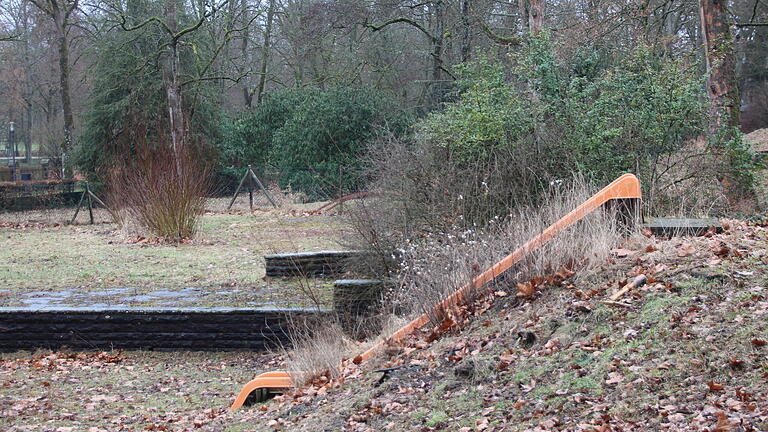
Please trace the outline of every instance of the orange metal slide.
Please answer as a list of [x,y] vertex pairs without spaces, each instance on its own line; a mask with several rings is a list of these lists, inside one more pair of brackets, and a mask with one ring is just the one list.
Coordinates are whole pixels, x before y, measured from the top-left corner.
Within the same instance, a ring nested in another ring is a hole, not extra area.
[[[502,274],[525,257],[545,244],[557,235],[609,201],[616,199],[641,199],[641,192],[639,180],[633,174],[624,174],[543,231],[484,272],[433,307],[433,312],[440,313],[465,302],[471,293],[476,292]],[[253,391],[260,388],[267,388],[276,390],[291,388],[293,384],[290,373],[281,371],[263,373],[244,386],[229,410],[235,410],[242,406],[249,394]],[[398,330],[388,338],[383,340],[354,359],[358,363],[369,359],[381,348],[387,344],[399,341],[428,323],[431,315],[425,313]]]

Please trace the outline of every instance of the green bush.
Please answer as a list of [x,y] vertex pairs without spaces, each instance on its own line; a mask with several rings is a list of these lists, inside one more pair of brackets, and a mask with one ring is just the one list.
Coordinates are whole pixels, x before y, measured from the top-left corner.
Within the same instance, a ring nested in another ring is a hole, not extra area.
[[[278,90],[267,95],[263,102],[227,128],[220,146],[220,172],[233,171],[242,174],[242,166],[249,164],[270,165],[280,171],[280,185],[304,192],[314,199],[337,193],[340,185],[345,193],[355,188],[359,182],[358,169],[362,164],[361,158],[368,143],[379,131],[385,128],[398,134],[403,134],[410,124],[409,116],[397,107],[391,98],[370,88],[333,88],[325,90],[312,88]],[[340,171],[343,177],[339,183]]]
[[[413,191],[432,191],[430,200],[439,199],[444,203],[430,202],[431,207],[444,209],[446,219],[452,219],[452,210],[473,223],[482,223],[494,217],[503,215],[519,203],[534,204],[549,184],[572,176],[571,172],[582,172],[601,186],[626,172],[637,173],[645,185],[675,185],[678,179],[696,175],[698,168],[690,168],[689,153],[696,152],[705,155],[698,159],[701,167],[712,163],[708,150],[694,147],[694,140],[706,133],[707,100],[703,90],[704,80],[690,63],[656,55],[650,47],[640,45],[622,55],[609,55],[598,49],[582,49],[567,60],[558,55],[547,34],[531,37],[525,49],[513,58],[513,68],[483,58],[457,68],[460,91],[454,102],[446,103],[442,112],[432,114],[417,124],[416,147],[411,158],[421,164],[405,177],[421,183],[410,186]],[[743,161],[749,159],[737,152],[729,159]],[[730,143],[726,149],[736,149],[738,143]]]
[[647,178],[661,158],[679,150],[705,132],[706,106],[702,90],[702,79],[692,69],[682,62],[655,56],[649,48],[641,46],[617,64],[606,70],[591,81],[584,78],[572,78],[567,84],[564,98],[560,103],[562,115],[557,119],[569,132],[567,136],[567,147],[576,151],[577,169],[591,173],[600,182],[605,182],[625,172],[634,172]]
[[218,144],[218,167],[217,172],[220,182],[230,185],[235,185],[243,175],[243,167],[248,164],[255,165],[265,165],[270,163],[269,155],[272,144],[274,133],[285,125],[287,121],[313,90],[309,89],[285,89],[268,93],[261,104],[237,118],[228,120],[222,128],[222,138]]
[[458,67],[460,95],[456,102],[446,104],[443,112],[433,114],[419,124],[419,129],[427,139],[440,148],[444,148],[463,165],[471,164],[480,159],[487,159],[494,152],[511,146],[524,145],[519,141],[524,141],[533,131],[536,113],[513,84],[507,81],[501,64],[482,59],[478,61]]

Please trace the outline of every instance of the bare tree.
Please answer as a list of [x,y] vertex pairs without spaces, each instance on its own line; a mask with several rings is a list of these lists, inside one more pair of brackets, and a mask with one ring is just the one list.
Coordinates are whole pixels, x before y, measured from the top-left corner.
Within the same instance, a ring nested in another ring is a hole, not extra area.
[[405,24],[417,29],[426,36],[430,44],[431,58],[431,66],[430,81],[428,85],[429,93],[428,108],[433,108],[440,99],[440,88],[442,88],[443,72],[452,78],[452,74],[446,66],[443,55],[446,19],[445,3],[441,0],[423,2],[417,7],[411,7],[411,9],[423,8],[426,12],[424,21],[406,16],[401,16],[389,19],[377,24],[365,22],[365,26],[376,32],[380,31],[394,24]]
[[[211,5],[205,4],[199,8],[197,17],[190,25],[180,28],[178,22],[179,10],[182,6],[178,0],[164,0],[164,17],[152,16],[134,26],[128,25],[128,18],[123,13],[118,13],[118,18],[120,25],[124,31],[135,31],[151,24],[158,25],[163,31],[165,35],[164,41],[161,45],[161,50],[165,50],[166,60],[165,66],[166,96],[168,108],[168,116],[172,148],[175,155],[180,155],[182,148],[187,142],[187,133],[184,122],[184,116],[182,86],[199,80],[223,79],[223,77],[208,77],[204,75],[215,59],[210,59],[202,69],[202,74],[190,80],[182,81],[183,72],[180,61],[180,52],[184,39],[201,28],[206,21],[233,0],[224,0],[220,3]],[[221,48],[214,50],[214,56],[219,52]],[[220,46],[226,45],[226,39]],[[180,158],[176,159],[180,164]],[[179,165],[176,170],[180,170]]]
[[262,100],[265,88],[267,77],[267,70],[270,54],[271,45],[272,29],[275,11],[275,0],[269,0],[269,4],[266,19],[263,43],[262,46],[262,53],[260,71],[258,86],[256,94],[256,103],[259,104]]
[[73,146],[74,120],[70,87],[70,68],[69,51],[70,47],[68,37],[69,30],[73,25],[73,14],[79,6],[79,0],[30,0],[34,5],[48,16],[54,23],[57,41],[59,58],[59,75],[61,99],[64,121],[64,140],[62,148],[62,167],[64,163],[66,154]]

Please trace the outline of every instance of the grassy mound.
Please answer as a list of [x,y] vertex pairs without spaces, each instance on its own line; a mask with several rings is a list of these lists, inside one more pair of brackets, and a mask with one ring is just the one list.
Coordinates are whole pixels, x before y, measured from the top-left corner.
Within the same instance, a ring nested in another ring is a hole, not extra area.
[[[546,431],[669,430],[766,430],[768,426],[768,345],[768,230],[730,221],[725,233],[695,238],[660,239],[638,236],[614,251],[614,257],[595,273],[580,275],[558,286],[544,286],[531,298],[514,298],[514,288],[499,287],[494,302],[475,305],[474,316],[467,325],[433,342],[429,331],[381,354],[375,364],[361,368],[349,364],[341,378],[317,380],[311,385],[251,411],[255,423],[271,425],[275,430],[427,431],[514,430]],[[649,276],[649,284],[621,298],[619,304],[603,303],[628,277],[642,273]],[[382,373],[373,372],[374,366],[397,368],[382,378]]]

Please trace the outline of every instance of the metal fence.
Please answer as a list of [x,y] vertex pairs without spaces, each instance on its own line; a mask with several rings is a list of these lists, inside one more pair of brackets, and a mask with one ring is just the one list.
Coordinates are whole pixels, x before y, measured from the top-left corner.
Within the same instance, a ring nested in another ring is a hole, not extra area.
[[[301,203],[327,201],[364,190],[366,185],[365,170],[357,166],[339,166],[328,168],[293,166],[253,165],[230,169],[224,173],[217,173],[214,179],[214,186],[211,192],[212,197],[232,197],[242,181],[240,200],[251,201],[255,207],[272,206],[269,193],[278,201],[278,205],[286,202]],[[66,180],[50,180],[7,182],[0,182],[0,211],[34,210],[76,205],[79,198],[85,188],[84,182],[72,179]],[[259,184],[246,174],[249,166],[263,187],[268,190],[268,194],[263,193]],[[91,184],[91,188],[101,195],[103,191],[103,185]],[[239,203],[238,208],[242,207],[244,203]]]
[[68,180],[51,180],[8,182],[0,182],[0,210],[26,210],[44,208],[50,208],[75,204],[83,187],[76,180],[70,179]]
[[328,201],[364,189],[366,182],[364,169],[354,166],[341,166],[328,168],[285,166],[252,165],[230,170],[234,175],[220,176],[217,180],[215,190],[218,196],[232,195],[243,182],[241,192],[260,192],[260,186],[251,178],[247,174],[249,167],[264,186],[274,194],[281,194],[299,202],[305,202]]

